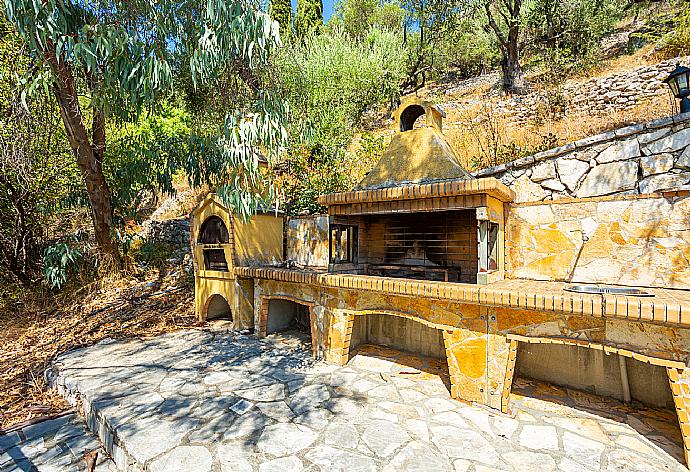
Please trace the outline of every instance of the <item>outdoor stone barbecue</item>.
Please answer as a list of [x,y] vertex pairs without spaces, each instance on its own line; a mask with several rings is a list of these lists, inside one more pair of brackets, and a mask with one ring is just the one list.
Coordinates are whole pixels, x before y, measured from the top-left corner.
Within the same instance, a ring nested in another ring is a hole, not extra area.
[[[429,102],[414,99],[404,102],[394,115],[397,132],[380,162],[353,191],[322,196],[319,202],[328,208],[328,215],[287,219],[275,214],[260,214],[247,224],[239,221],[212,195],[193,214],[191,237],[195,262],[197,314],[202,320],[224,315],[236,329],[254,329],[258,335],[300,327],[310,339],[314,356],[344,366],[363,345],[379,345],[443,361],[448,370],[451,397],[508,412],[514,374],[610,396],[676,410],[688,459],[690,436],[690,200],[684,172],[690,142],[689,117],[683,115],[652,124],[633,127],[484,172],[477,178],[464,171],[442,133],[443,113]],[[577,282],[643,290],[648,298],[616,293],[576,293],[564,290]],[[635,169],[629,175],[609,174],[611,164]],[[635,182],[621,186],[614,179],[629,178]],[[597,183],[586,183],[596,173],[604,175]],[[615,189],[597,194],[607,183]],[[420,116],[426,127],[413,126]]]

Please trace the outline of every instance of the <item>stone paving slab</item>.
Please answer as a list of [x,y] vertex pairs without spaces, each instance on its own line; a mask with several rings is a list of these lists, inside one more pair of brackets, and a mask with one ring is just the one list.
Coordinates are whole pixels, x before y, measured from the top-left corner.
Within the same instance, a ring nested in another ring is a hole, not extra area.
[[451,400],[442,376],[424,374],[407,365],[403,370],[395,362],[379,356],[357,355],[344,368],[311,360],[309,347],[286,336],[263,340],[220,330],[187,330],[147,340],[103,343],[60,356],[50,374],[51,380],[70,401],[81,398],[89,427],[98,434],[120,470],[245,472],[334,471],[565,471],[688,471],[656,442],[646,438],[644,428],[615,416],[600,416],[571,405],[525,397],[516,401],[514,417]]
[[32,471],[87,471],[87,463],[84,458],[85,454],[96,453],[96,463],[95,472],[105,472],[117,470],[105,453],[97,437],[86,429],[86,425],[81,417],[76,414],[67,414],[60,417],[34,424],[4,435],[0,435],[0,470],[4,472],[17,471],[27,472]]

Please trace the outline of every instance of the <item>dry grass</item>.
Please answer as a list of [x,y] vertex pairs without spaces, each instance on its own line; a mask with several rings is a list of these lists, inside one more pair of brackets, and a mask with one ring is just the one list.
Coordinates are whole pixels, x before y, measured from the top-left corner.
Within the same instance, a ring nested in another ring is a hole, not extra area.
[[152,270],[142,281],[131,278],[107,279],[82,285],[74,283],[72,289],[67,288],[57,297],[41,289],[33,292],[24,291],[14,299],[22,302],[5,301],[0,312],[0,431],[22,422],[63,411],[69,407],[54,391],[48,389],[44,379],[44,371],[58,354],[76,348],[91,345],[105,338],[117,338],[137,336],[149,336],[197,325],[193,312],[193,288],[188,277],[172,277]]
[[632,108],[598,115],[574,114],[558,118],[545,118],[522,125],[512,124],[508,118],[484,105],[477,105],[460,108],[449,113],[446,121],[445,134],[451,144],[459,154],[462,165],[471,170],[494,165],[594,135],[632,124],[645,122],[674,114],[672,103],[667,95],[659,95]]

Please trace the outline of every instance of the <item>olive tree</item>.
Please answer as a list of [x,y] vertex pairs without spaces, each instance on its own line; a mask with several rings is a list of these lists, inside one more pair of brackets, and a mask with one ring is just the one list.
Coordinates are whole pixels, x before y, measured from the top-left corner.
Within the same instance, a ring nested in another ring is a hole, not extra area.
[[189,155],[184,164],[194,184],[212,180],[224,183],[220,192],[231,206],[244,215],[249,215],[259,202],[257,181],[260,177],[258,158],[259,150],[271,160],[279,152],[286,135],[283,125],[286,108],[271,88],[265,88],[265,71],[270,69],[272,55],[280,45],[278,26],[250,0],[4,0],[6,16],[26,44],[33,66],[22,81],[26,95],[46,93],[53,96],[58,105],[66,136],[86,185],[97,246],[101,255],[118,260],[113,231],[111,189],[103,171],[109,120],[133,120],[170,93],[178,76],[186,71],[195,84],[213,84],[230,75],[238,77],[248,98],[241,107],[229,110],[217,137],[192,139]]

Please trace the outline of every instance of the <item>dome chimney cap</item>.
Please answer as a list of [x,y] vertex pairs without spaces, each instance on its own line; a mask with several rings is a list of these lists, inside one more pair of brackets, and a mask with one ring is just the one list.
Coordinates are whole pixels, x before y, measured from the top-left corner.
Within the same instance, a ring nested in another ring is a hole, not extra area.
[[404,132],[412,130],[415,122],[421,115],[426,115],[426,125],[439,131],[442,131],[442,121],[446,115],[444,111],[429,101],[423,100],[416,97],[409,97],[404,99],[400,105],[393,114],[394,123],[397,131]]

